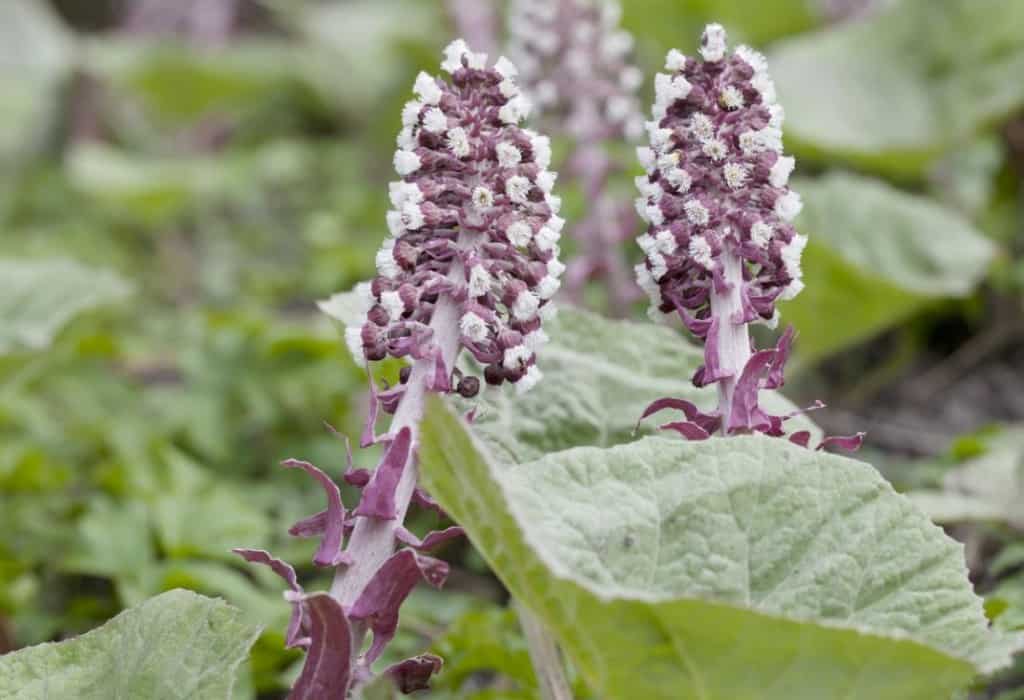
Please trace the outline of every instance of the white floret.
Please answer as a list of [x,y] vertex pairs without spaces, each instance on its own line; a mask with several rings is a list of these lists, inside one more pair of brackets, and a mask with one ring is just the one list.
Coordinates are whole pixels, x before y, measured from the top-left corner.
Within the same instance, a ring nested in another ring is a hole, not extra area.
[[714,264],[711,247],[707,240],[702,236],[693,236],[690,240],[688,251],[690,257],[701,266],[708,270],[712,269]]
[[541,347],[549,342],[550,338],[542,328],[539,328],[525,335],[523,339],[524,345],[533,352],[536,353]]
[[538,173],[535,179],[536,185],[546,194],[550,194],[552,191],[557,178],[557,173],[545,170]]
[[393,243],[390,247],[386,245],[387,241],[385,241],[385,246],[377,252],[375,260],[378,273],[382,276],[389,279],[394,279],[400,273],[401,269],[394,257],[393,252]]
[[774,187],[780,188],[785,187],[795,166],[795,158],[788,156],[780,156],[770,169],[769,178],[770,184]]
[[414,91],[424,104],[433,105],[437,105],[441,100],[442,92],[434,77],[424,72],[420,72],[417,77],[414,84]]
[[511,245],[521,248],[525,247],[529,244],[533,237],[533,229],[526,221],[518,220],[510,224],[505,231]]
[[665,173],[666,180],[681,193],[685,193],[689,190],[692,184],[692,178],[686,170],[681,168],[675,168]]
[[509,370],[516,370],[533,356],[533,352],[524,344],[520,344],[506,349],[503,355],[503,366]]
[[790,242],[783,247],[780,252],[786,274],[792,279],[797,280],[802,278],[802,272],[800,263],[803,251],[808,241],[807,236],[796,234]]
[[347,347],[353,358],[358,363],[362,363],[366,360],[362,342],[361,327],[347,327],[345,330],[345,340]]
[[550,166],[552,154],[550,138],[546,136],[542,136],[532,132],[527,132],[530,139],[531,149],[533,152],[533,159],[540,169],[545,170]]
[[729,162],[723,168],[723,175],[728,187],[732,189],[738,189],[744,185],[749,175],[749,166],[741,163]]
[[472,312],[467,312],[460,318],[460,331],[463,336],[474,342],[481,342],[487,338],[489,333],[487,323],[478,315]]
[[509,168],[514,167],[520,163],[522,159],[522,155],[519,149],[515,144],[508,142],[500,142],[496,145],[495,150],[499,165],[504,168]]
[[799,194],[793,191],[789,191],[777,199],[774,206],[774,212],[782,219],[786,221],[793,221],[799,214],[803,208],[803,204]]
[[706,62],[717,62],[723,59],[725,55],[727,46],[726,41],[726,33],[722,25],[715,23],[706,26],[702,40],[702,44],[700,52]]
[[546,300],[552,298],[558,291],[562,283],[557,278],[550,276],[546,276],[541,279],[537,286],[537,293],[541,300]]
[[517,393],[520,395],[529,391],[544,377],[542,373],[535,365],[531,365],[528,369],[525,375],[515,383]]
[[532,184],[526,177],[517,175],[510,178],[506,181],[505,188],[506,194],[512,202],[519,204],[523,204],[527,203],[530,190],[532,189]]
[[406,127],[411,127],[416,125],[419,120],[419,115],[424,103],[414,100],[406,103],[402,111],[402,124]]
[[439,108],[433,107],[426,111],[423,121],[423,127],[426,131],[437,134],[445,132],[448,125],[448,120],[444,113]]
[[750,230],[751,242],[760,249],[765,249],[771,241],[774,235],[774,230],[772,226],[762,221],[758,221],[752,225]]
[[483,295],[489,292],[493,281],[489,272],[480,265],[476,265],[471,269],[468,287],[469,295],[475,298]]
[[544,252],[553,250],[557,244],[560,238],[560,234],[548,226],[544,226],[536,233],[535,241],[538,249]]
[[404,305],[398,292],[396,291],[386,291],[381,294],[380,302],[382,306],[391,320],[398,320],[404,312]]
[[401,211],[401,218],[403,226],[408,230],[413,231],[419,230],[425,223],[425,217],[420,206],[412,202],[406,202]]
[[674,235],[669,230],[662,230],[657,233],[655,237],[656,247],[658,251],[665,255],[672,255],[678,250],[678,243]]
[[396,171],[400,176],[407,176],[419,170],[422,164],[419,156],[414,151],[401,149],[395,152],[393,163]]
[[535,294],[527,290],[523,290],[516,298],[513,304],[511,311],[514,318],[521,321],[526,321],[535,317],[540,304],[540,300]]
[[493,206],[494,202],[494,193],[488,188],[482,185],[474,188],[471,197],[474,207],[479,210],[484,210]]
[[455,127],[447,131],[447,146],[457,158],[464,158],[470,154],[470,145],[466,131],[461,127]]
[[684,203],[684,211],[688,221],[692,224],[702,226],[707,224],[710,217],[708,209],[699,201],[695,199],[691,199]]
[[456,39],[447,46],[444,50],[445,60],[441,63],[441,68],[449,73],[453,73],[462,67],[462,57],[469,53],[468,47],[466,43],[463,39]]
[[686,59],[685,55],[676,49],[672,49],[666,54],[665,69],[674,72],[681,71],[685,67]]
[[497,72],[504,78],[513,78],[518,75],[518,71],[513,63],[509,59],[504,56],[500,56],[497,60],[494,67]]

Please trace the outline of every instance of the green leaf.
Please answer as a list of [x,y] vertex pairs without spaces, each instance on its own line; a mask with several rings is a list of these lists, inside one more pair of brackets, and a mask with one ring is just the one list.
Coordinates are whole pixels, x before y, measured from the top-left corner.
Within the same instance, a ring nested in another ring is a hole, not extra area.
[[802,196],[806,205],[795,225],[810,238],[803,262],[805,289],[796,299],[781,306],[783,321],[794,325],[800,334],[795,348],[803,361],[812,361],[881,332],[938,299],[967,296],[983,278],[996,248],[962,216],[922,197],[906,194],[880,181],[845,173],[833,173],[817,179],[802,179],[792,185]]
[[7,259],[0,259],[0,354],[22,349],[40,350],[48,346],[62,326],[80,312],[102,305],[122,300],[130,294],[131,286],[111,271],[92,269],[66,259]]
[[1024,531],[1024,512],[1020,506],[1024,501],[1024,427],[1010,427],[988,439],[985,452],[948,473],[944,478],[942,491],[924,490],[913,492],[909,495],[935,520],[942,523],[989,521],[1005,523]]
[[0,657],[0,696],[25,700],[55,700],[61,698],[80,700],[109,700],[113,698],[159,698],[163,700],[223,700],[232,696],[237,671],[260,631],[244,620],[242,612],[219,600],[206,598],[184,590],[176,590],[161,595],[122,613],[103,626],[77,638],[57,644],[43,644]]
[[38,146],[54,122],[59,104],[59,88],[63,79],[67,77],[71,64],[71,37],[46,3],[41,3],[34,0],[7,0],[3,7],[3,20],[0,24],[0,125],[0,157],[7,163],[10,156],[24,154],[26,147]]
[[851,23],[787,41],[770,54],[769,63],[787,114],[786,141],[797,153],[822,158],[839,158],[882,172],[904,176],[920,176],[933,159],[943,151],[1016,110],[1024,101],[1024,84],[1018,79],[1024,67],[1024,34],[1017,30],[1024,25],[1024,4],[1002,0],[904,0],[866,21]]
[[425,485],[459,523],[511,591],[547,621],[596,693],[603,696],[713,700],[758,700],[842,697],[902,700],[935,700],[965,686],[975,674],[1007,665],[1012,649],[1024,640],[988,632],[981,604],[968,583],[961,548],[885,482],[870,465],[759,436],[692,442],[654,437],[609,449],[576,448],[521,465],[498,467],[440,400],[430,399],[422,434],[421,463]]

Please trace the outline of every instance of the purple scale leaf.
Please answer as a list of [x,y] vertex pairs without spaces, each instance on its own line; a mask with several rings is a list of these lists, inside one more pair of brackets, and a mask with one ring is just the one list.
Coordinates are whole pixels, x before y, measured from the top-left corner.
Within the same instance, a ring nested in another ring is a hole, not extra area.
[[448,564],[440,560],[418,554],[413,549],[403,549],[392,556],[376,572],[349,611],[349,618],[366,621],[373,633],[373,641],[365,655],[366,663],[371,664],[377,659],[384,648],[393,637],[397,628],[400,606],[418,582],[423,580],[435,587],[443,585],[448,573]]
[[432,654],[425,654],[410,658],[389,667],[384,671],[384,675],[392,679],[402,694],[409,694],[421,690],[429,689],[429,682],[432,676],[440,671],[443,664],[442,659]]
[[861,432],[850,436],[836,436],[826,437],[816,448],[816,450],[823,450],[828,447],[836,447],[845,451],[853,452],[859,450],[866,433]]
[[431,550],[450,540],[458,538],[465,534],[463,528],[457,526],[453,526],[440,531],[430,531],[422,540],[403,526],[399,526],[395,532],[396,539],[400,542],[419,550]]
[[426,491],[421,488],[417,487],[414,491],[412,500],[412,504],[420,508],[434,512],[440,517],[447,518],[448,516],[446,512],[437,501],[432,498]]
[[659,429],[666,430],[672,430],[677,432],[688,440],[694,441],[707,440],[710,436],[707,430],[692,422],[673,422],[661,425]]
[[805,431],[799,431],[791,434],[788,439],[792,442],[807,449],[811,435],[809,431],[803,430]]
[[765,350],[753,353],[736,383],[730,412],[726,424],[728,432],[739,431],[763,430],[770,427],[771,423],[767,415],[758,405],[758,394],[766,375],[771,367],[775,356],[775,350]]
[[358,506],[354,512],[357,516],[371,517],[383,520],[394,520],[396,515],[395,491],[408,462],[412,443],[411,430],[407,427],[403,427],[391,442],[380,464],[364,489]]
[[321,535],[326,532],[328,519],[328,511],[324,510],[306,518],[299,520],[290,527],[288,531],[290,535],[301,538],[306,538]]
[[352,677],[352,639],[348,620],[339,602],[326,593],[315,593],[299,598],[308,622],[311,640],[302,671],[287,700],[325,700],[332,699],[343,700],[347,696]]
[[[303,594],[303,590],[297,579],[296,572],[291,565],[270,555],[267,551],[241,548],[236,548],[231,550],[248,562],[266,565],[286,582],[292,592],[300,596]],[[293,602],[292,607],[292,612],[286,636],[286,646],[289,648],[304,647],[308,646],[310,642],[309,638],[301,637],[303,618],[301,603]]]
[[789,356],[794,338],[795,338],[795,332],[792,326],[788,326],[786,330],[779,339],[777,343],[774,356],[764,384],[764,388],[769,389],[778,389],[784,385],[784,368]]
[[313,560],[317,566],[330,567],[349,562],[347,555],[341,551],[345,518],[345,510],[337,484],[319,469],[310,463],[299,460],[289,459],[282,463],[284,467],[301,469],[318,481],[324,490],[328,504],[324,524],[323,537]]

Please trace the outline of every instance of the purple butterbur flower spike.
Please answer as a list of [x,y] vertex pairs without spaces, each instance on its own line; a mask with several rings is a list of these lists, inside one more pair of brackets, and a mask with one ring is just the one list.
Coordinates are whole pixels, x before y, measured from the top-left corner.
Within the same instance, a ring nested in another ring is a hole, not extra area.
[[[356,288],[364,306],[360,324],[346,329],[345,339],[356,360],[367,363],[389,357],[409,360],[396,386],[379,390],[371,384],[371,406],[360,445],[382,444],[385,452],[375,471],[356,470],[350,462],[342,478],[362,491],[359,503],[346,510],[336,483],[312,464],[290,459],[284,466],[303,470],[318,481],[326,496],[327,509],[296,522],[289,531],[293,536],[321,538],[313,563],[336,570],[330,593],[305,593],[290,566],[259,550],[235,550],[249,561],[269,566],[288,583],[293,612],[287,643],[308,649],[306,665],[293,692],[293,698],[345,698],[352,688],[372,678],[372,665],[395,634],[401,604],[420,581],[439,588],[447,577],[448,565],[422,553],[463,534],[457,525],[419,537],[402,524],[411,505],[441,513],[440,507],[416,485],[418,435],[427,392],[457,393],[468,399],[478,395],[482,380],[491,385],[514,384],[521,393],[541,379],[535,353],[548,340],[541,325],[554,311],[551,299],[558,290],[564,267],[559,263],[560,199],[551,192],[556,176],[549,169],[549,139],[519,126],[530,106],[516,86],[516,67],[504,57],[488,68],[486,55],[472,53],[461,39],[446,48],[443,67],[451,76],[450,83],[421,72],[414,84],[416,98],[404,107],[394,166],[401,179],[388,187],[393,210],[386,216],[390,234],[376,256],[378,276]],[[384,671],[405,693],[426,688],[441,659],[427,654],[395,664]],[[455,366],[463,348],[483,367],[481,379]],[[382,412],[393,416],[386,433],[378,433],[377,419]],[[370,646],[362,653],[367,634],[373,634]]]
[[[759,406],[759,391],[783,386],[783,370],[793,338],[792,328],[785,332],[774,349],[755,351],[749,333],[750,322],[777,325],[776,301],[794,298],[803,288],[800,259],[807,240],[791,224],[802,208],[800,197],[787,186],[796,161],[783,153],[782,136],[783,108],[775,102],[775,91],[764,56],[744,45],[728,53],[724,28],[713,23],[703,31],[699,59],[670,50],[666,60],[667,73],[657,75],[653,119],[646,124],[651,145],[637,150],[647,174],[638,178],[637,211],[649,226],[638,242],[646,257],[636,268],[637,280],[651,299],[650,316],[659,321],[677,313],[686,327],[705,342],[705,362],[692,377],[695,386],[718,384],[718,409],[706,414],[687,402],[665,398],[652,403],[642,418],[667,408],[682,410],[685,420],[664,425],[689,439],[704,439],[717,430],[726,435],[761,433],[783,437],[783,422],[792,416],[771,416]],[[848,438],[824,440],[817,448],[832,444],[852,450],[859,446],[862,434]],[[789,438],[805,447],[810,436],[800,431]]]
[[619,168],[604,147],[610,141],[639,142],[643,135],[643,117],[636,93],[643,81],[643,73],[628,61],[634,38],[620,27],[621,6],[614,0],[513,0],[510,7],[510,54],[522,71],[524,90],[535,100],[539,112],[573,139],[574,149],[567,161],[567,169],[580,183],[589,208],[585,218],[570,228],[571,235],[579,242],[580,254],[569,263],[564,283],[567,296],[580,303],[587,282],[600,279],[606,287],[611,311],[620,316],[628,315],[632,304],[642,296],[631,274],[621,245],[635,235],[635,221],[629,203],[615,198],[608,189],[609,179]]

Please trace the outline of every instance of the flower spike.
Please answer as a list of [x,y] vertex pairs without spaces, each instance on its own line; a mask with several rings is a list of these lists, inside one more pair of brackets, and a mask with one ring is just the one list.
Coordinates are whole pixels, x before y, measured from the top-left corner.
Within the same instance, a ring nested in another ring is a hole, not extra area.
[[[361,447],[383,442],[384,454],[374,472],[353,468],[350,454],[344,480],[362,491],[358,505],[346,510],[335,481],[309,463],[289,459],[284,466],[300,469],[317,480],[326,494],[327,508],[292,525],[293,536],[322,538],[313,563],[336,570],[330,593],[305,594],[290,567],[260,551],[238,550],[248,561],[271,566],[288,583],[294,612],[287,643],[308,648],[306,663],[291,697],[320,697],[321,690],[340,698],[372,677],[372,666],[396,632],[402,601],[421,580],[440,588],[448,572],[446,563],[421,554],[463,534],[457,525],[418,537],[402,524],[411,505],[444,513],[416,484],[419,428],[427,392],[477,396],[482,381],[456,366],[463,348],[483,367],[483,380],[492,385],[513,384],[522,392],[541,379],[535,355],[547,340],[541,323],[553,313],[551,299],[560,287],[559,239],[562,226],[548,139],[520,126],[531,106],[515,85],[516,67],[503,57],[489,68],[486,55],[472,52],[462,39],[446,47],[441,68],[450,75],[445,80],[420,72],[413,84],[414,99],[404,107],[393,165],[400,178],[388,186],[392,209],[385,218],[390,232],[376,256],[377,276],[356,288],[363,309],[358,323],[345,330],[346,345],[361,364],[390,357],[409,360],[397,386],[380,390],[371,383],[369,418],[361,437]],[[427,688],[430,676],[442,667],[440,658],[426,655],[395,664],[384,671],[405,693]],[[394,415],[386,432],[378,434],[376,423],[380,412]],[[362,652],[366,634],[373,633],[370,647]]]
[[[705,342],[704,364],[692,378],[697,387],[717,383],[720,403],[714,414],[703,414],[689,406],[683,407],[687,422],[666,425],[690,439],[701,439],[717,428],[725,435],[759,432],[781,436],[784,418],[767,415],[758,404],[760,390],[780,388],[793,334],[788,329],[774,349],[754,351],[747,326],[754,321],[777,325],[776,301],[794,298],[803,289],[801,256],[808,239],[797,232],[792,223],[802,208],[800,196],[787,185],[796,160],[784,154],[782,137],[783,109],[778,103],[764,56],[744,45],[729,53],[724,28],[710,23],[702,35],[698,57],[688,57],[674,49],[666,55],[666,72],[655,76],[656,98],[647,128],[650,146],[637,150],[646,174],[638,178],[637,212],[649,226],[637,241],[646,259],[635,268],[638,282],[651,299],[650,316],[657,321],[677,314],[689,330]],[[661,400],[653,403],[644,416],[674,405]],[[859,440],[825,441],[851,448]],[[808,438],[799,433],[792,437],[797,444],[806,444]]]

